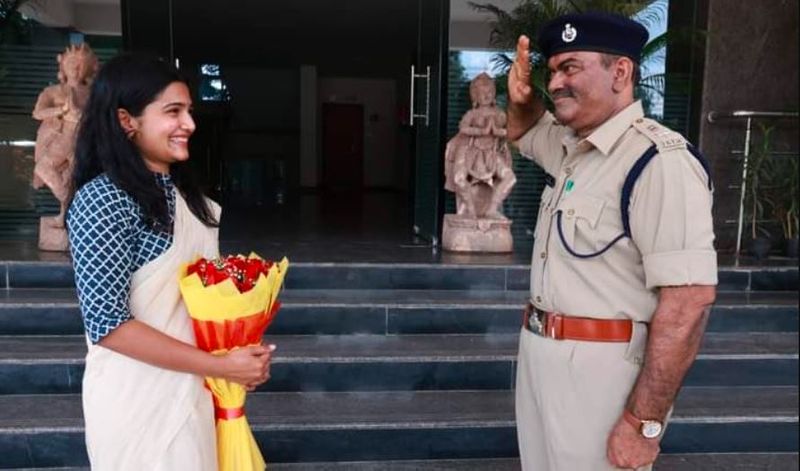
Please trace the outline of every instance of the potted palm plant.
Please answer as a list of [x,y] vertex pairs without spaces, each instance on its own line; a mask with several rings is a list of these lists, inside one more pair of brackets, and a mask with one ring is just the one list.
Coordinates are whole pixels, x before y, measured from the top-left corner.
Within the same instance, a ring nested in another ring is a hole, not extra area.
[[788,182],[787,195],[789,199],[789,203],[782,215],[782,221],[786,246],[786,255],[793,258],[798,258],[798,235],[800,223],[798,216],[798,162],[796,158],[789,160],[790,164],[790,170],[788,173]]
[[785,245],[785,254],[790,257],[797,257],[798,241],[798,163],[797,156],[774,152],[774,126],[760,125],[761,139],[752,155],[748,166],[747,193],[748,212],[752,239],[750,247],[758,259],[765,247],[769,247],[770,232],[764,227],[768,224],[781,231]]
[[747,246],[750,253],[758,260],[762,260],[766,258],[771,248],[771,234],[764,224],[766,217],[770,213],[769,209],[774,206],[774,187],[773,182],[775,175],[773,162],[771,158],[771,135],[774,129],[760,124],[761,140],[747,159],[747,170],[745,204],[749,225],[750,240]]
[[773,158],[772,167],[774,189],[771,200],[772,217],[780,223],[785,245],[785,255],[794,258],[798,256],[798,163],[796,155],[784,156]]

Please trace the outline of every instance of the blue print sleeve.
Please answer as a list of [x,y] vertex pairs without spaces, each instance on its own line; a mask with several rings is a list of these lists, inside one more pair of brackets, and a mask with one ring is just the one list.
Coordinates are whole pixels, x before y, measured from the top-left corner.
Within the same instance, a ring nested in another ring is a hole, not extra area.
[[131,277],[134,270],[134,242],[129,209],[123,193],[101,178],[88,183],[77,194],[68,212],[69,238],[74,268],[78,299],[86,332],[90,341],[95,344],[115,329],[131,318],[129,307],[129,296]]

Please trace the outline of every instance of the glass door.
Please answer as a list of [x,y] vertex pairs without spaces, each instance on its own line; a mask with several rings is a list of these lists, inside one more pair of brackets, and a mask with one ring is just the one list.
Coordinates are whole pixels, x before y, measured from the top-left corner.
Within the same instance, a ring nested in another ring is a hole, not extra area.
[[414,189],[413,228],[415,235],[429,241],[435,246],[439,244],[441,219],[443,212],[443,171],[444,139],[446,135],[446,92],[449,10],[449,0],[419,0],[418,33],[416,63],[411,66],[410,71],[412,110],[410,114],[410,121],[415,130],[416,140],[414,174]]
[[[338,163],[337,169],[361,181],[352,196],[365,204],[338,205],[337,211],[349,212],[338,221],[353,220],[354,224],[344,224],[353,239],[407,241],[412,233],[438,245],[443,192],[442,167],[449,8],[449,0],[298,0],[291,2],[240,1],[234,9],[219,9],[215,4],[190,0],[169,0],[158,13],[136,6],[138,2],[127,1],[127,44],[131,49],[151,48],[143,33],[156,27],[159,53],[179,60],[181,69],[202,87],[206,78],[224,88],[225,96],[216,103],[199,96],[195,104],[197,126],[191,155],[206,183],[221,192],[230,227],[234,227],[229,195],[250,195],[236,199],[264,207],[263,216],[275,219],[262,236],[275,237],[274,227],[284,228],[294,236],[309,236],[330,230],[324,212],[336,200],[326,196],[325,168],[332,166],[325,148],[324,131],[334,119],[324,113],[325,106],[361,106],[363,131],[359,136],[363,158]],[[260,236],[249,220],[243,219],[236,232]],[[281,199],[270,196],[273,188],[280,188]],[[208,78],[205,69],[219,74]],[[159,17],[146,23],[149,14]]]

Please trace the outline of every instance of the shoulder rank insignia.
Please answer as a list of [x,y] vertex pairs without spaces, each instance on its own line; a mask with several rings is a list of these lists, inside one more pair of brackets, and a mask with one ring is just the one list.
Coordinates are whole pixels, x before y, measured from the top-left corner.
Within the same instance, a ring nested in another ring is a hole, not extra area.
[[639,118],[634,121],[633,126],[640,132],[650,139],[656,146],[659,152],[665,152],[678,149],[685,149],[687,144],[686,139],[678,133],[669,129],[662,125],[652,120],[645,118]]

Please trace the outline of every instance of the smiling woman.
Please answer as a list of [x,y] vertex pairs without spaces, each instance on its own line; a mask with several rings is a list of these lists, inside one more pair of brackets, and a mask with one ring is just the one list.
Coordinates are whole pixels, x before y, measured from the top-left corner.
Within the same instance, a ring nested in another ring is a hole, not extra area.
[[88,349],[82,390],[87,450],[93,470],[126,470],[217,469],[213,404],[209,392],[203,388],[202,376],[218,377],[252,388],[268,379],[270,350],[261,345],[242,348],[219,357],[197,348],[189,316],[181,300],[176,274],[181,266],[199,255],[208,258],[218,257],[217,224],[220,208],[196,189],[184,168],[189,158],[188,141],[196,127],[190,113],[192,103],[187,85],[175,69],[164,61],[143,55],[122,55],[111,60],[101,69],[93,85],[78,136],[72,198],[68,208],[67,223],[79,302],[87,337]]
[[164,174],[169,173],[169,166],[174,163],[187,161],[189,157],[188,141],[195,128],[195,124],[190,113],[192,103],[188,87],[182,82],[173,82],[151,103],[146,106],[140,117],[133,117],[126,109],[118,109],[118,115],[121,123],[127,135],[141,152],[145,164],[151,171]]

